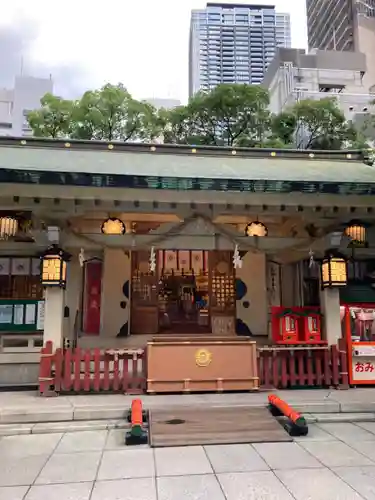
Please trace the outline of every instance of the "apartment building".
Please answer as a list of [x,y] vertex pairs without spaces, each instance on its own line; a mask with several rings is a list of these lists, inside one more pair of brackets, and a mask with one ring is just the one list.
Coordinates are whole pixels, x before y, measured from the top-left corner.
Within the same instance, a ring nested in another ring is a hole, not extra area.
[[37,78],[26,76],[16,76],[13,89],[0,89],[0,135],[13,136],[18,136],[18,137],[31,135],[32,133],[27,121],[27,113],[32,110],[39,108],[41,98],[47,93],[53,93],[53,83],[52,79]]
[[363,53],[348,52],[343,58],[341,52],[335,51],[313,51],[308,53],[303,49],[278,49],[277,53],[266,73],[262,85],[269,90],[270,98],[270,110],[276,114],[289,108],[299,101],[306,99],[320,99],[331,96],[336,98],[347,119],[351,121],[373,138],[373,128],[368,126],[370,115],[375,113],[375,107],[372,103],[375,98],[375,94],[370,94],[364,83],[366,72],[366,57]]
[[206,9],[193,10],[191,16],[189,56],[189,96],[200,90],[209,90],[221,83],[236,83],[257,84],[261,83],[265,72],[273,58],[277,47],[291,47],[291,37],[290,18],[289,14],[277,14],[274,6],[240,4],[208,3]]
[[309,50],[315,49],[324,50],[333,50],[349,52],[363,52],[366,56],[367,66],[364,81],[364,85],[368,90],[375,85],[375,0],[306,0],[307,12],[308,40]]

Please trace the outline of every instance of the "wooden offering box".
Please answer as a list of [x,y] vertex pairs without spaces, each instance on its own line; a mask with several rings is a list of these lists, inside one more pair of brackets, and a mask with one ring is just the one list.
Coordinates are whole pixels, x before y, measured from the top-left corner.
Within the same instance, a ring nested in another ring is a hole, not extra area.
[[246,337],[238,338],[208,335],[202,336],[168,337],[155,338],[147,346],[147,393],[223,392],[228,391],[250,391],[259,389],[259,381],[257,372],[256,343]]

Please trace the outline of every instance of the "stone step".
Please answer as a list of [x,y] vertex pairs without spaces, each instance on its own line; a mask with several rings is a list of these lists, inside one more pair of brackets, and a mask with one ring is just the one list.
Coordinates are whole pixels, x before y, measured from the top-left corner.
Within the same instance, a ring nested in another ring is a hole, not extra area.
[[[130,429],[130,426],[126,419],[104,420],[83,420],[51,422],[29,423],[18,423],[0,424],[0,436],[22,435],[33,434],[66,433],[73,432],[107,430],[121,429],[125,431]],[[371,422],[375,421],[375,413],[330,413],[316,414],[304,413],[307,423],[336,423]],[[280,420],[284,419],[281,416]],[[145,428],[148,427],[146,423]]]
[[73,432],[107,430],[122,429],[125,431],[130,429],[130,424],[125,420],[97,420],[93,421],[68,421],[54,422],[32,423],[6,424],[0,424],[0,436],[22,435],[33,434],[39,434],[60,433]]
[[[48,400],[41,400],[40,404],[33,403],[27,407],[23,406],[7,407],[0,409],[0,424],[30,424],[67,422],[106,421],[121,420],[125,418],[130,407],[131,399],[123,403],[109,404],[80,404],[62,406],[58,404],[59,399],[52,398]],[[335,420],[344,421],[356,420],[362,421],[364,417],[371,422],[375,413],[375,405],[367,403],[366,407],[360,404],[347,407],[336,402],[307,402],[298,404],[290,402],[291,406],[297,411],[305,415],[315,415],[316,421],[330,421],[328,415],[337,415]],[[180,409],[184,406],[190,408],[195,407],[200,408],[202,403],[184,404],[177,404],[172,402],[168,404],[162,399],[153,399],[143,403],[145,410],[162,409],[167,406]],[[247,407],[265,406],[266,402],[258,402],[254,404],[227,403],[223,404],[206,403],[211,407],[236,407],[240,408]]]

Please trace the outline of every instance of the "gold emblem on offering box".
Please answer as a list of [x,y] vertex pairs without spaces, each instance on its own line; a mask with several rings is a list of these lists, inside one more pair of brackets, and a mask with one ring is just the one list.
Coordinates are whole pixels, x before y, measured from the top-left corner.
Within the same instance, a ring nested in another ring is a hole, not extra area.
[[211,363],[212,359],[212,355],[208,350],[204,349],[199,349],[196,353],[195,357],[196,363],[197,365],[201,367],[205,367],[209,365]]

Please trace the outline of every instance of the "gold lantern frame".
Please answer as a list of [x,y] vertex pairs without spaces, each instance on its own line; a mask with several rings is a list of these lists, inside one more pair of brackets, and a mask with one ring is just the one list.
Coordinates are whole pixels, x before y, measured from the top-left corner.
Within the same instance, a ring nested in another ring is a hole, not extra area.
[[358,220],[351,220],[344,230],[344,235],[348,237],[350,240],[348,247],[361,248],[367,247],[366,230],[367,229],[365,224]]
[[110,217],[103,221],[103,222],[101,226],[101,233],[110,236],[121,236],[125,234],[126,232],[126,226],[124,222],[120,219],[116,217]]
[[335,250],[331,249],[326,252],[321,262],[321,287],[323,290],[327,288],[331,288],[342,287],[347,285],[347,259],[341,254]]
[[65,289],[67,280],[67,264],[71,257],[71,255],[60,248],[56,245],[53,245],[40,255],[41,262],[40,273],[41,284],[45,287],[59,287]]
[[245,235],[249,237],[264,237],[268,236],[268,230],[267,226],[263,223],[259,221],[253,221],[249,223],[248,223],[245,228]]
[[6,240],[9,238],[13,237],[17,234],[19,227],[19,222],[17,217],[12,215],[6,215],[0,217],[0,240]]

